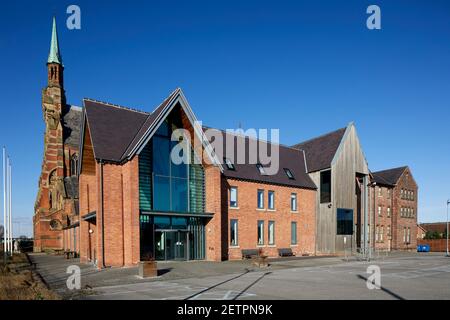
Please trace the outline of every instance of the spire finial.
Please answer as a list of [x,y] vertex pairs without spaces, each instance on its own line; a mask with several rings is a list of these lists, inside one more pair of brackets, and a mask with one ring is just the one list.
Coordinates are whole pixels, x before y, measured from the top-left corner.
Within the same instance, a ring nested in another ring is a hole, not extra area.
[[50,51],[47,63],[57,63],[62,65],[62,59],[59,50],[58,37],[56,23],[56,19],[54,15],[53,19],[52,34],[51,42]]

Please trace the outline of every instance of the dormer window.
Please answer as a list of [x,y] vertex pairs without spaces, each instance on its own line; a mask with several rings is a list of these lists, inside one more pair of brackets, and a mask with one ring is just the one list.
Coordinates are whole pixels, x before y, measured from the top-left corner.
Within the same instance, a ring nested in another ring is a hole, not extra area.
[[261,175],[267,175],[267,174],[264,168],[261,164],[257,164],[256,166]]
[[226,158],[224,158],[224,161],[226,165],[228,170],[235,170],[235,166],[234,165],[231,161],[230,159]]
[[292,173],[289,169],[285,168],[284,169],[284,170],[286,174],[289,179],[293,180],[295,179]]

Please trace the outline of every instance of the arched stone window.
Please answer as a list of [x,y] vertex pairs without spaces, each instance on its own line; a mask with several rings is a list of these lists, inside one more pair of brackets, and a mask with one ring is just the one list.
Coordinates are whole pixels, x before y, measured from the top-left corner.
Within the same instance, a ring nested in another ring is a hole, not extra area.
[[77,175],[78,161],[78,156],[77,154],[73,154],[70,161],[70,173],[73,177],[73,175]]

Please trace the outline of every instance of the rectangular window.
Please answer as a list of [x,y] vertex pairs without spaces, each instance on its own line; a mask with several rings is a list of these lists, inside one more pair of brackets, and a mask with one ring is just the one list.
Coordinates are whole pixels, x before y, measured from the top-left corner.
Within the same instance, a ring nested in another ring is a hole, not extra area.
[[384,226],[381,226],[380,229],[380,241],[383,242],[384,234]]
[[380,206],[378,206],[378,216],[380,216],[381,218],[382,214],[382,207]]
[[406,243],[406,227],[404,227],[403,230],[403,242]]
[[230,190],[230,207],[237,207],[238,205],[238,192],[237,187],[231,187]]
[[326,203],[331,202],[331,170],[327,170],[329,171],[324,171],[320,173],[320,202],[322,203]]
[[275,199],[275,192],[273,191],[269,191],[268,194],[268,209],[273,210],[275,209],[275,203],[274,205]]
[[391,228],[389,224],[387,227],[387,236],[390,237],[391,235]]
[[391,189],[387,189],[387,198],[390,199],[391,197]]
[[291,211],[296,212],[297,210],[297,195],[296,193],[292,193],[291,196]]
[[407,232],[407,243],[409,244],[411,241],[410,242],[411,238],[411,231],[410,227],[408,227]]
[[264,207],[264,190],[258,189],[257,192],[257,208],[259,209],[263,209]]
[[268,226],[268,232],[269,240],[268,238],[269,245],[274,245],[275,243],[275,222],[273,221],[269,221]]
[[352,235],[353,233],[353,210],[351,209],[344,209],[338,208],[337,211],[337,235]]
[[238,246],[238,220],[234,219],[233,218],[230,222],[230,245],[233,246]]
[[382,187],[378,187],[378,196],[381,197],[382,195]]
[[291,222],[291,245],[296,245],[297,243],[297,222]]
[[387,209],[387,217],[390,217],[391,213],[391,211],[390,213],[391,209],[389,206]]
[[378,242],[379,240],[379,226],[376,226],[376,228],[375,241]]
[[257,243],[259,245],[264,245],[264,221],[260,220],[258,220],[257,225],[258,229],[257,236],[258,236]]

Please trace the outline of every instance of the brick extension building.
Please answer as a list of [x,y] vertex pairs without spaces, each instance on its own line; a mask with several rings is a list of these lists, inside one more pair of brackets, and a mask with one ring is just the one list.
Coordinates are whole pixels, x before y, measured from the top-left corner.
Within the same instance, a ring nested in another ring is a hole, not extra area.
[[417,216],[418,194],[418,187],[411,173],[410,167],[405,166],[371,173],[375,184],[371,189],[370,195],[371,201],[371,237],[372,247],[374,243],[376,249],[401,250],[415,249],[417,244]]
[[[408,168],[371,174],[353,122],[346,127],[292,146],[274,145],[245,136],[199,126],[194,114],[181,89],[174,90],[152,113],[85,98],[82,109],[68,105],[64,99],[63,69],[54,22],[50,56],[48,62],[48,86],[43,93],[43,108],[46,125],[44,158],[34,219],[35,250],[62,249],[79,252],[81,261],[95,263],[99,268],[107,266],[130,266],[150,255],[159,260],[184,260],[203,259],[216,261],[241,258],[243,249],[260,249],[269,256],[277,256],[279,248],[289,248],[297,255],[331,254],[362,248],[365,233],[374,248],[386,248],[384,233],[390,225],[394,237],[388,248],[405,249],[413,246],[417,213],[417,187]],[[249,146],[253,143],[279,149],[279,170],[274,174],[266,174],[262,161],[240,163],[235,152],[232,157],[221,157],[214,148],[210,133],[233,139],[235,146],[242,142],[246,160],[250,158]],[[185,142],[190,162],[176,165],[169,159],[174,142]],[[190,136],[171,140],[178,129],[186,129]],[[374,209],[380,206],[391,213],[374,217]],[[390,198],[378,197],[378,190],[391,190]],[[369,218],[366,230],[364,218],[367,214]]]

